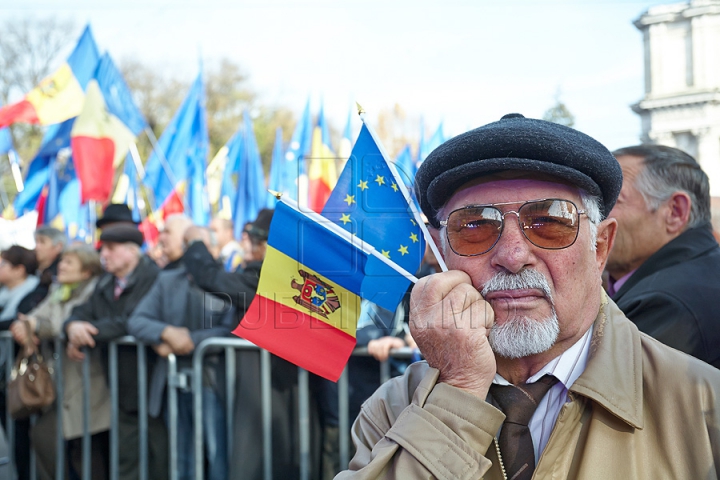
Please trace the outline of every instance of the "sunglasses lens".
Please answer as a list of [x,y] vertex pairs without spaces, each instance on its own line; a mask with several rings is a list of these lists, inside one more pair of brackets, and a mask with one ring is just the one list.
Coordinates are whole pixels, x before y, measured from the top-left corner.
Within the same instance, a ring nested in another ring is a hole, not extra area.
[[[570,201],[554,199],[526,203],[518,211],[519,222],[526,238],[536,246],[547,249],[560,249],[568,247],[574,243],[577,237],[579,228],[579,216],[576,206]],[[464,256],[480,255],[489,251],[499,239],[503,229],[503,213],[493,205],[460,209],[452,212],[447,219],[447,237],[451,248],[456,254]]]
[[527,238],[538,247],[549,249],[560,249],[568,247],[574,243],[578,234],[579,218],[577,209],[573,203],[565,200],[547,200],[539,202],[532,202],[524,205],[519,211],[520,223]]
[[501,234],[503,221],[501,212],[493,207],[481,207],[479,208],[466,208],[454,211],[449,215],[447,226],[447,237],[452,250],[459,255],[477,255],[489,251],[494,245]]

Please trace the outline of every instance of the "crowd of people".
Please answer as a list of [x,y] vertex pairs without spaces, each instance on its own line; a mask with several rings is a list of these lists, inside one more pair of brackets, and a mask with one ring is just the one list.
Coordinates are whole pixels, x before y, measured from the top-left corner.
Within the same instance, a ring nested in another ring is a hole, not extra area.
[[[720,249],[711,228],[708,178],[694,159],[676,148],[645,145],[610,152],[591,138],[566,127],[513,115],[450,140],[431,154],[417,173],[416,191],[429,228],[450,270],[442,273],[430,249],[417,276],[421,279],[393,313],[363,301],[356,338],[359,346],[367,346],[371,357],[351,357],[348,367],[350,419],[356,454],[342,478],[500,478],[501,473],[517,478],[657,478],[714,478],[719,455],[720,331],[711,303],[720,292]],[[229,336],[248,308],[257,288],[274,211],[265,209],[234,239],[232,221],[216,217],[207,228],[178,213],[164,219],[157,248],[144,251],[144,237],[126,204],[110,204],[97,222],[98,245],[68,244],[64,233],[47,225],[36,229],[34,251],[15,245],[0,253],[0,329],[9,330],[20,348],[31,340],[51,357],[63,356],[62,433],[66,441],[66,478],[78,478],[82,457],[82,361],[90,355],[90,418],[92,479],[108,478],[109,460],[110,395],[107,384],[107,343],[129,334],[147,346],[148,400],[147,432],[150,479],[168,478],[167,356],[176,354],[180,369],[189,369],[192,352],[205,338]],[[236,352],[237,373],[231,453],[227,446],[224,353],[211,350],[205,357],[202,376],[205,464],[195,466],[192,393],[181,391],[177,399],[179,478],[194,478],[195,468],[204,469],[206,479],[263,477],[259,351]],[[297,367],[272,356],[273,478],[299,477]],[[338,392],[335,384],[314,376],[311,380],[311,478],[332,478],[347,466],[339,464]],[[122,344],[118,349],[120,480],[139,478],[137,348]],[[32,423],[17,421],[15,457],[19,478],[28,478],[28,449],[35,449],[39,479],[55,479],[57,406],[52,404]],[[379,361],[387,360],[392,349],[418,346],[428,362],[391,362],[395,379],[380,388]],[[523,395],[535,404],[522,420],[512,419]],[[62,352],[51,352],[56,338],[64,339]]]

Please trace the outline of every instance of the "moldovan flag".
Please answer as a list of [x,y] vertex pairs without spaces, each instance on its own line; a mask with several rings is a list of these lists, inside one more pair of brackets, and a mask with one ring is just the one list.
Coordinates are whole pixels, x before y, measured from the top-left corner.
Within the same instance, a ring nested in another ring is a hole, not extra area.
[[39,85],[25,95],[24,99],[16,103],[8,105],[0,109],[0,127],[7,126],[15,122],[21,122],[44,125],[59,123],[79,115],[83,107],[84,89],[92,75],[100,58],[98,50],[88,25],[81,36],[74,50],[66,62],[51,75],[42,80]]
[[79,116],[75,120],[71,135],[71,144],[76,171],[81,183],[81,201],[95,200],[104,203],[110,196],[114,174],[114,167],[122,161],[135,137],[125,124],[107,110],[105,102],[97,81],[93,79],[89,82],[83,109]]
[[247,312],[233,333],[311,372],[333,381],[337,381],[355,345],[355,334],[362,296],[371,300],[386,291],[399,275],[409,275],[394,265],[373,249],[317,214],[299,211],[284,199],[276,205],[257,292]]
[[321,106],[317,125],[313,131],[311,146],[310,162],[308,174],[309,184],[309,205],[312,210],[316,212],[321,212],[333,189],[337,181],[336,158],[330,147],[329,129],[325,120],[324,111],[323,107]]

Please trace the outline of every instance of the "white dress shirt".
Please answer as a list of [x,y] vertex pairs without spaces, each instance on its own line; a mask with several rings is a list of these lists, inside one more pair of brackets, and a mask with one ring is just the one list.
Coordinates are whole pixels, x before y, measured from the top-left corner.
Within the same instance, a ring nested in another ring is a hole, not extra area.
[[[527,380],[527,383],[534,383],[548,373],[559,380],[541,400],[528,425],[533,442],[536,464],[539,459],[547,443],[562,406],[569,400],[568,391],[574,382],[582,373],[586,366],[593,329],[592,324],[587,332],[573,345],[560,355],[552,360],[538,372]],[[493,383],[500,385],[511,385],[508,381],[496,373]]]

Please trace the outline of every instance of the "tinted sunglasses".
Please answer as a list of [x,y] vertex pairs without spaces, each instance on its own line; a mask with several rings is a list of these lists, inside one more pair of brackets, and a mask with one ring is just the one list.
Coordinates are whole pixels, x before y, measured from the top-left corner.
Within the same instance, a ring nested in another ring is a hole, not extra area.
[[487,253],[496,245],[502,234],[506,215],[515,213],[521,232],[533,245],[545,249],[563,249],[569,247],[576,241],[579,230],[579,216],[587,213],[583,210],[579,210],[572,201],[560,199],[541,199],[524,202],[517,210],[501,211],[498,206],[517,204],[521,202],[511,202],[482,205],[471,205],[452,211],[445,220],[440,221],[440,225],[446,228],[446,236],[452,250],[457,254],[463,256],[473,256]]

